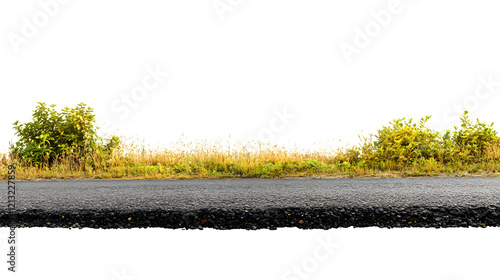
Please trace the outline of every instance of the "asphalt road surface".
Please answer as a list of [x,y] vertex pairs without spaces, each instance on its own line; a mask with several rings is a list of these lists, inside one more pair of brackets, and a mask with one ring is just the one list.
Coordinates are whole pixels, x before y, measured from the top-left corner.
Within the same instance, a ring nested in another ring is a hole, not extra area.
[[0,226],[34,227],[107,228],[158,227],[171,228],[202,229],[206,227],[220,229],[252,229],[288,227],[310,228],[365,227],[369,226],[386,227],[473,227],[497,226],[500,222],[500,177],[454,178],[436,177],[431,178],[363,179],[220,179],[198,180],[90,180],[68,181],[16,181],[15,210],[9,209],[7,202],[7,182],[3,180],[5,187],[0,193]]

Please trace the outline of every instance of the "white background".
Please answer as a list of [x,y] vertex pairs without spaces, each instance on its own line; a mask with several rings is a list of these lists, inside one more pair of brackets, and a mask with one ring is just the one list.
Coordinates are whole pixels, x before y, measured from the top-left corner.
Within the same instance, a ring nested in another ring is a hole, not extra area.
[[[323,230],[302,230],[286,228],[274,231],[266,230],[251,231],[241,230],[220,231],[211,229],[197,230],[177,230],[152,228],[119,230],[19,229],[17,235],[19,247],[18,254],[18,270],[16,274],[7,271],[6,264],[0,270],[0,279],[97,279],[101,280],[198,279],[287,279],[291,280],[306,279],[370,279],[397,280],[404,279],[455,280],[498,279],[498,259],[500,230],[496,228],[398,229],[358,228]],[[7,252],[6,241],[0,243],[0,252]],[[1,227],[0,236],[8,236],[8,230]],[[293,274],[293,267],[298,267],[303,274]],[[327,249],[321,244],[330,244]]]
[[[478,98],[474,94],[476,87],[481,86],[479,76],[499,81],[500,42],[497,28],[500,24],[496,1],[416,1],[402,0],[393,4],[389,1],[235,1],[226,2],[202,1],[71,1],[52,9],[53,16],[44,21],[44,10],[38,1],[1,1],[0,10],[0,89],[3,97],[0,150],[6,151],[9,141],[15,139],[12,123],[17,120],[28,122],[37,101],[58,105],[57,109],[83,102],[94,108],[100,125],[106,124],[106,132],[145,139],[149,143],[169,143],[184,134],[189,139],[233,138],[238,140],[267,139],[280,144],[296,143],[307,148],[313,143],[341,139],[346,143],[358,143],[358,134],[368,135],[395,118],[433,116],[429,124],[438,130],[451,129],[460,112],[467,107],[472,116],[489,123],[500,119],[500,111],[496,110],[500,97],[500,85],[495,86],[492,93],[482,89]],[[134,101],[133,91],[148,74],[145,68],[158,66],[169,75],[158,86]],[[341,48],[342,43],[356,46],[357,28],[365,33],[367,28],[374,34],[348,61]],[[271,138],[268,130],[276,112],[285,109],[295,116],[285,125],[277,120]],[[388,12],[390,5],[398,7],[377,33],[373,14]],[[240,3],[228,11],[219,14],[213,4],[226,5],[233,2]],[[23,30],[30,30],[23,18],[33,24],[45,25],[23,36]],[[133,105],[126,105],[122,98],[132,98]]]
[[[498,4],[494,1],[298,1],[290,0],[268,1],[230,0],[212,1],[75,1],[26,1],[0,2],[0,91],[2,95],[2,117],[0,121],[0,152],[7,152],[8,142],[15,139],[12,128],[13,121],[28,122],[37,101],[58,105],[57,109],[83,102],[94,108],[103,132],[142,138],[149,143],[166,145],[183,134],[189,139],[233,138],[239,140],[262,139],[281,144],[296,143],[307,148],[316,142],[342,139],[344,143],[357,143],[357,135],[371,133],[394,118],[432,116],[430,125],[438,130],[451,129],[462,110],[468,109],[472,116],[489,123],[500,119],[498,107],[500,96],[500,52]],[[167,231],[81,231],[31,229],[20,231],[20,276],[53,273],[70,279],[97,268],[96,279],[113,279],[112,270],[123,266],[135,272],[136,279],[230,278],[279,279],[285,269],[307,257],[314,248],[313,236],[297,230],[246,233],[209,231],[198,233]],[[498,233],[495,229],[477,230],[435,231],[436,230],[348,230],[346,247],[342,257],[331,259],[331,265],[345,272],[336,275],[334,269],[321,268],[309,279],[400,279],[412,274],[427,279],[492,279],[489,252],[498,252]],[[147,68],[158,68],[170,74],[141,96],[135,91],[149,75]],[[265,247],[273,238],[291,240],[287,247]],[[210,241],[211,236],[228,243],[221,250]],[[275,114],[284,110],[294,116],[284,122]],[[347,44],[357,52],[347,56],[342,50]],[[480,79],[493,81],[488,91]],[[184,241],[169,243],[172,235]],[[385,243],[379,244],[372,236],[379,236]],[[132,104],[124,103],[123,98],[131,98]],[[158,277],[138,277],[155,273]],[[249,250],[234,250],[243,245]],[[221,264],[217,269],[207,264]],[[3,241],[0,250],[7,251]],[[327,231],[341,234],[345,231]]]

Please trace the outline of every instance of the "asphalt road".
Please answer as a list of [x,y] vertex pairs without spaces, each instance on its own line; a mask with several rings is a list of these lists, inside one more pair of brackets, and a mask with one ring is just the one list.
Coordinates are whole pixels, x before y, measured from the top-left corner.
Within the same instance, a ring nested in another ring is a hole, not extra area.
[[[313,228],[324,228],[356,226],[403,227],[413,226],[430,227],[465,226],[497,226],[500,222],[500,178],[483,177],[477,178],[437,178],[361,179],[225,179],[195,180],[90,180],[68,181],[17,181],[16,186],[16,216],[9,212],[6,203],[1,203],[0,226],[7,226],[14,223],[18,226],[118,228],[142,227],[195,228],[211,227],[220,229],[237,228],[249,229],[286,227]],[[4,190],[0,194],[0,201],[7,202],[7,181]]]

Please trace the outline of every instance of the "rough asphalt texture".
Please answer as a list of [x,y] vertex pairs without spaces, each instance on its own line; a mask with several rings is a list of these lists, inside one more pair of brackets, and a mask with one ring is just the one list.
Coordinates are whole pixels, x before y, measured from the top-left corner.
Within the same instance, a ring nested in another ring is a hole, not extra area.
[[226,229],[275,229],[279,227],[296,227],[306,229],[325,229],[341,227],[469,227],[499,226],[500,222],[500,178],[483,177],[479,178],[440,178],[357,179],[220,179],[198,180],[112,180],[54,181],[16,181],[16,210],[14,216],[7,211],[7,182],[3,180],[5,187],[0,193],[0,227],[15,225],[19,227],[121,228],[153,227],[199,229],[207,228]]

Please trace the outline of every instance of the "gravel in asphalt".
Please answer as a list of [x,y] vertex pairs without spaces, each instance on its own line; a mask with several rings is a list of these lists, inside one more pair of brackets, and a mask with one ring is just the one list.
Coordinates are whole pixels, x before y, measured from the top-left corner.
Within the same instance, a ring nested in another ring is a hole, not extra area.
[[209,228],[224,229],[275,229],[281,227],[294,227],[306,229],[325,229],[341,227],[470,227],[498,226],[500,222],[500,177],[477,177],[455,178],[434,177],[430,178],[343,179],[220,179],[198,180],[89,180],[67,181],[16,181],[16,204],[15,215],[9,212],[7,206],[7,185],[5,181],[5,191],[0,193],[0,201],[4,201],[0,207],[0,227],[14,224],[19,227],[120,228],[155,227],[197,229]]

